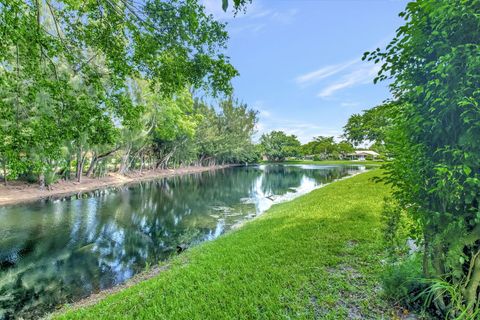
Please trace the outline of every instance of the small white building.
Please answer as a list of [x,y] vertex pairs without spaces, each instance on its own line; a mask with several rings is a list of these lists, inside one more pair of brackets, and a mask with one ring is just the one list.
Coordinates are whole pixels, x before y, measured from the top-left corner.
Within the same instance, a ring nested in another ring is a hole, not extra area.
[[369,150],[357,150],[353,153],[352,153],[348,155],[351,157],[351,160],[365,161],[367,157],[372,157],[372,159],[376,159],[375,158],[380,155],[377,152]]

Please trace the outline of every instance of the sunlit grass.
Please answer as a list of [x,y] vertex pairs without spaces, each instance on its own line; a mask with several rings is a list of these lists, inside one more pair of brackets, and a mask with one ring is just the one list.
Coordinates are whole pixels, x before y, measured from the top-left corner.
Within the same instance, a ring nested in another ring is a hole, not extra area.
[[383,198],[388,192],[388,187],[372,182],[371,178],[380,173],[378,169],[334,183],[290,202],[274,206],[259,218],[247,224],[242,228],[219,238],[191,249],[172,260],[170,268],[156,277],[108,297],[96,305],[83,309],[70,311],[59,318],[96,319],[132,318],[139,319],[345,319],[364,316],[370,318],[389,318],[390,310],[382,298],[377,278],[382,268],[381,260],[383,253],[381,238],[380,212]]

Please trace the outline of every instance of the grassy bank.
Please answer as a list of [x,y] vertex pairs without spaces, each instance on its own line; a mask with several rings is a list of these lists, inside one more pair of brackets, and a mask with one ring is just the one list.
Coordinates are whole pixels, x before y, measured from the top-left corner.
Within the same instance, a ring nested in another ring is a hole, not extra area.
[[[320,161],[308,160],[287,160],[289,161],[284,161],[280,163],[283,164],[308,164],[329,165],[337,165],[341,164],[358,165],[377,165],[379,166],[386,162],[378,161],[373,161],[369,160],[363,161],[341,160],[324,160]],[[264,162],[264,164],[267,164],[272,162]]]
[[185,319],[341,319],[366,317],[371,318],[390,318],[391,311],[381,295],[378,280],[383,252],[379,218],[383,198],[388,192],[387,187],[369,180],[380,172],[375,170],[324,187],[290,202],[275,206],[258,219],[246,224],[243,228],[192,249],[172,260],[170,268],[157,276],[108,297],[96,305],[82,309],[69,311],[59,317],[67,319],[110,319],[114,318]]

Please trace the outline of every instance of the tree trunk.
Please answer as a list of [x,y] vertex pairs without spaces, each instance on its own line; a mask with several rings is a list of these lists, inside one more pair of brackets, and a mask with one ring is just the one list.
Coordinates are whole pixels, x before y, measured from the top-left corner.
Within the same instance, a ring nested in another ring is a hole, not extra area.
[[86,174],[87,177],[91,177],[94,172],[94,170],[98,161],[98,159],[96,153],[94,153],[91,160],[89,167]]
[[4,185],[6,186],[8,185],[7,178],[6,162],[7,161],[3,161],[2,163],[3,169],[3,173]]
[[129,161],[128,161],[130,153],[130,147],[128,147],[125,151],[124,155],[122,157],[120,166],[119,171],[120,174],[124,174],[127,172],[128,168]]
[[140,159],[141,162],[140,167],[140,173],[142,173],[144,166],[145,161],[145,157],[142,153],[142,155]]
[[77,153],[77,163],[76,174],[77,182],[81,182],[81,179],[83,171],[84,158],[82,155],[83,153],[81,148],[80,147]]
[[[435,278],[441,279],[445,274],[445,268],[443,258],[443,251],[442,244],[438,243],[432,247],[432,253],[431,251],[432,259],[432,265],[435,272]],[[435,295],[434,302],[438,309],[442,311],[446,311],[446,305],[444,297],[439,291]]]
[[424,232],[424,248],[422,264],[423,272],[424,277],[428,279],[429,277],[430,279],[429,262],[429,255],[430,249],[429,238],[426,232]]
[[45,188],[45,176],[43,170],[39,175],[38,182],[39,180],[39,188],[42,190],[46,189]]
[[464,291],[464,294],[467,305],[470,310],[473,310],[476,303],[477,305],[480,303],[477,299],[477,292],[480,285],[480,252],[473,257],[473,261],[471,263],[472,267],[471,269],[471,273],[469,281]]
[[64,174],[64,178],[66,181],[71,179],[71,166],[72,158],[70,152],[68,158],[67,162],[66,167]]

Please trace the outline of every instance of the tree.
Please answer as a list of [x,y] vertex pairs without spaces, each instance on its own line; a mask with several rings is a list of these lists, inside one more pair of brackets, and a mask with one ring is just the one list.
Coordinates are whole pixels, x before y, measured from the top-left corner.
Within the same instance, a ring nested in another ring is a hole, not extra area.
[[[0,3],[0,59],[1,109],[3,117],[0,124],[0,165],[4,181],[26,175],[36,175],[41,187],[54,181],[58,170],[68,180],[73,162],[77,181],[81,180],[88,158],[91,162],[87,174],[92,176],[99,161],[103,161],[122,149],[122,171],[135,166],[144,155],[150,128],[156,116],[164,122],[156,130],[161,140],[172,129],[177,130],[173,136],[165,138],[170,142],[182,136],[189,115],[172,107],[187,108],[188,103],[177,101],[187,88],[202,89],[213,96],[232,91],[230,81],[237,73],[223,52],[228,38],[224,24],[215,21],[211,15],[206,14],[202,5],[193,0],[150,0],[142,2],[127,0],[67,0],[53,1],[47,0],[31,1],[15,0]],[[138,80],[151,88],[142,90],[162,101],[162,107],[155,112],[145,110],[132,91],[132,84]]]
[[336,150],[339,154],[341,159],[345,159],[348,155],[354,152],[355,150],[354,146],[349,142],[347,141],[340,141],[336,146]]
[[431,288],[436,308],[446,316],[474,318],[480,309],[479,291],[480,283],[480,139],[480,71],[480,2],[457,0],[419,0],[410,3],[401,15],[406,21],[405,25],[399,28],[396,36],[383,52],[379,49],[366,54],[366,59],[384,63],[377,80],[393,79],[391,89],[395,99],[400,102],[394,116],[395,124],[391,131],[388,146],[394,157],[393,161],[386,166],[388,180],[395,188],[395,196],[399,202],[419,224],[424,251],[424,277],[443,281],[458,289],[460,302],[456,304],[449,292]]
[[378,145],[383,145],[385,141],[387,133],[393,124],[393,121],[395,113],[398,108],[398,102],[394,102],[390,101],[368,110],[363,111],[361,114],[354,114],[349,118],[347,123],[344,127],[344,135],[348,140],[356,145],[366,142],[372,142]]
[[260,141],[263,151],[264,155],[268,158],[269,161],[284,161],[288,157],[298,156],[301,144],[300,143],[295,135],[288,135],[281,131],[272,131],[271,133],[262,135]]
[[195,109],[200,119],[196,133],[192,141],[198,153],[198,163],[203,164],[212,165],[218,163],[237,163],[254,162],[258,160],[258,154],[252,141],[255,125],[258,121],[257,112],[249,109],[247,105],[239,102],[231,98],[219,102],[221,113],[216,113],[214,109],[199,101],[195,102]]
[[303,156],[309,156],[313,155],[317,158],[322,160],[329,159],[341,159],[345,158],[348,154],[353,152],[354,148],[350,142],[346,141],[342,141],[338,143],[335,142],[334,137],[327,137],[319,136],[314,138],[314,140],[302,145],[301,149]]

